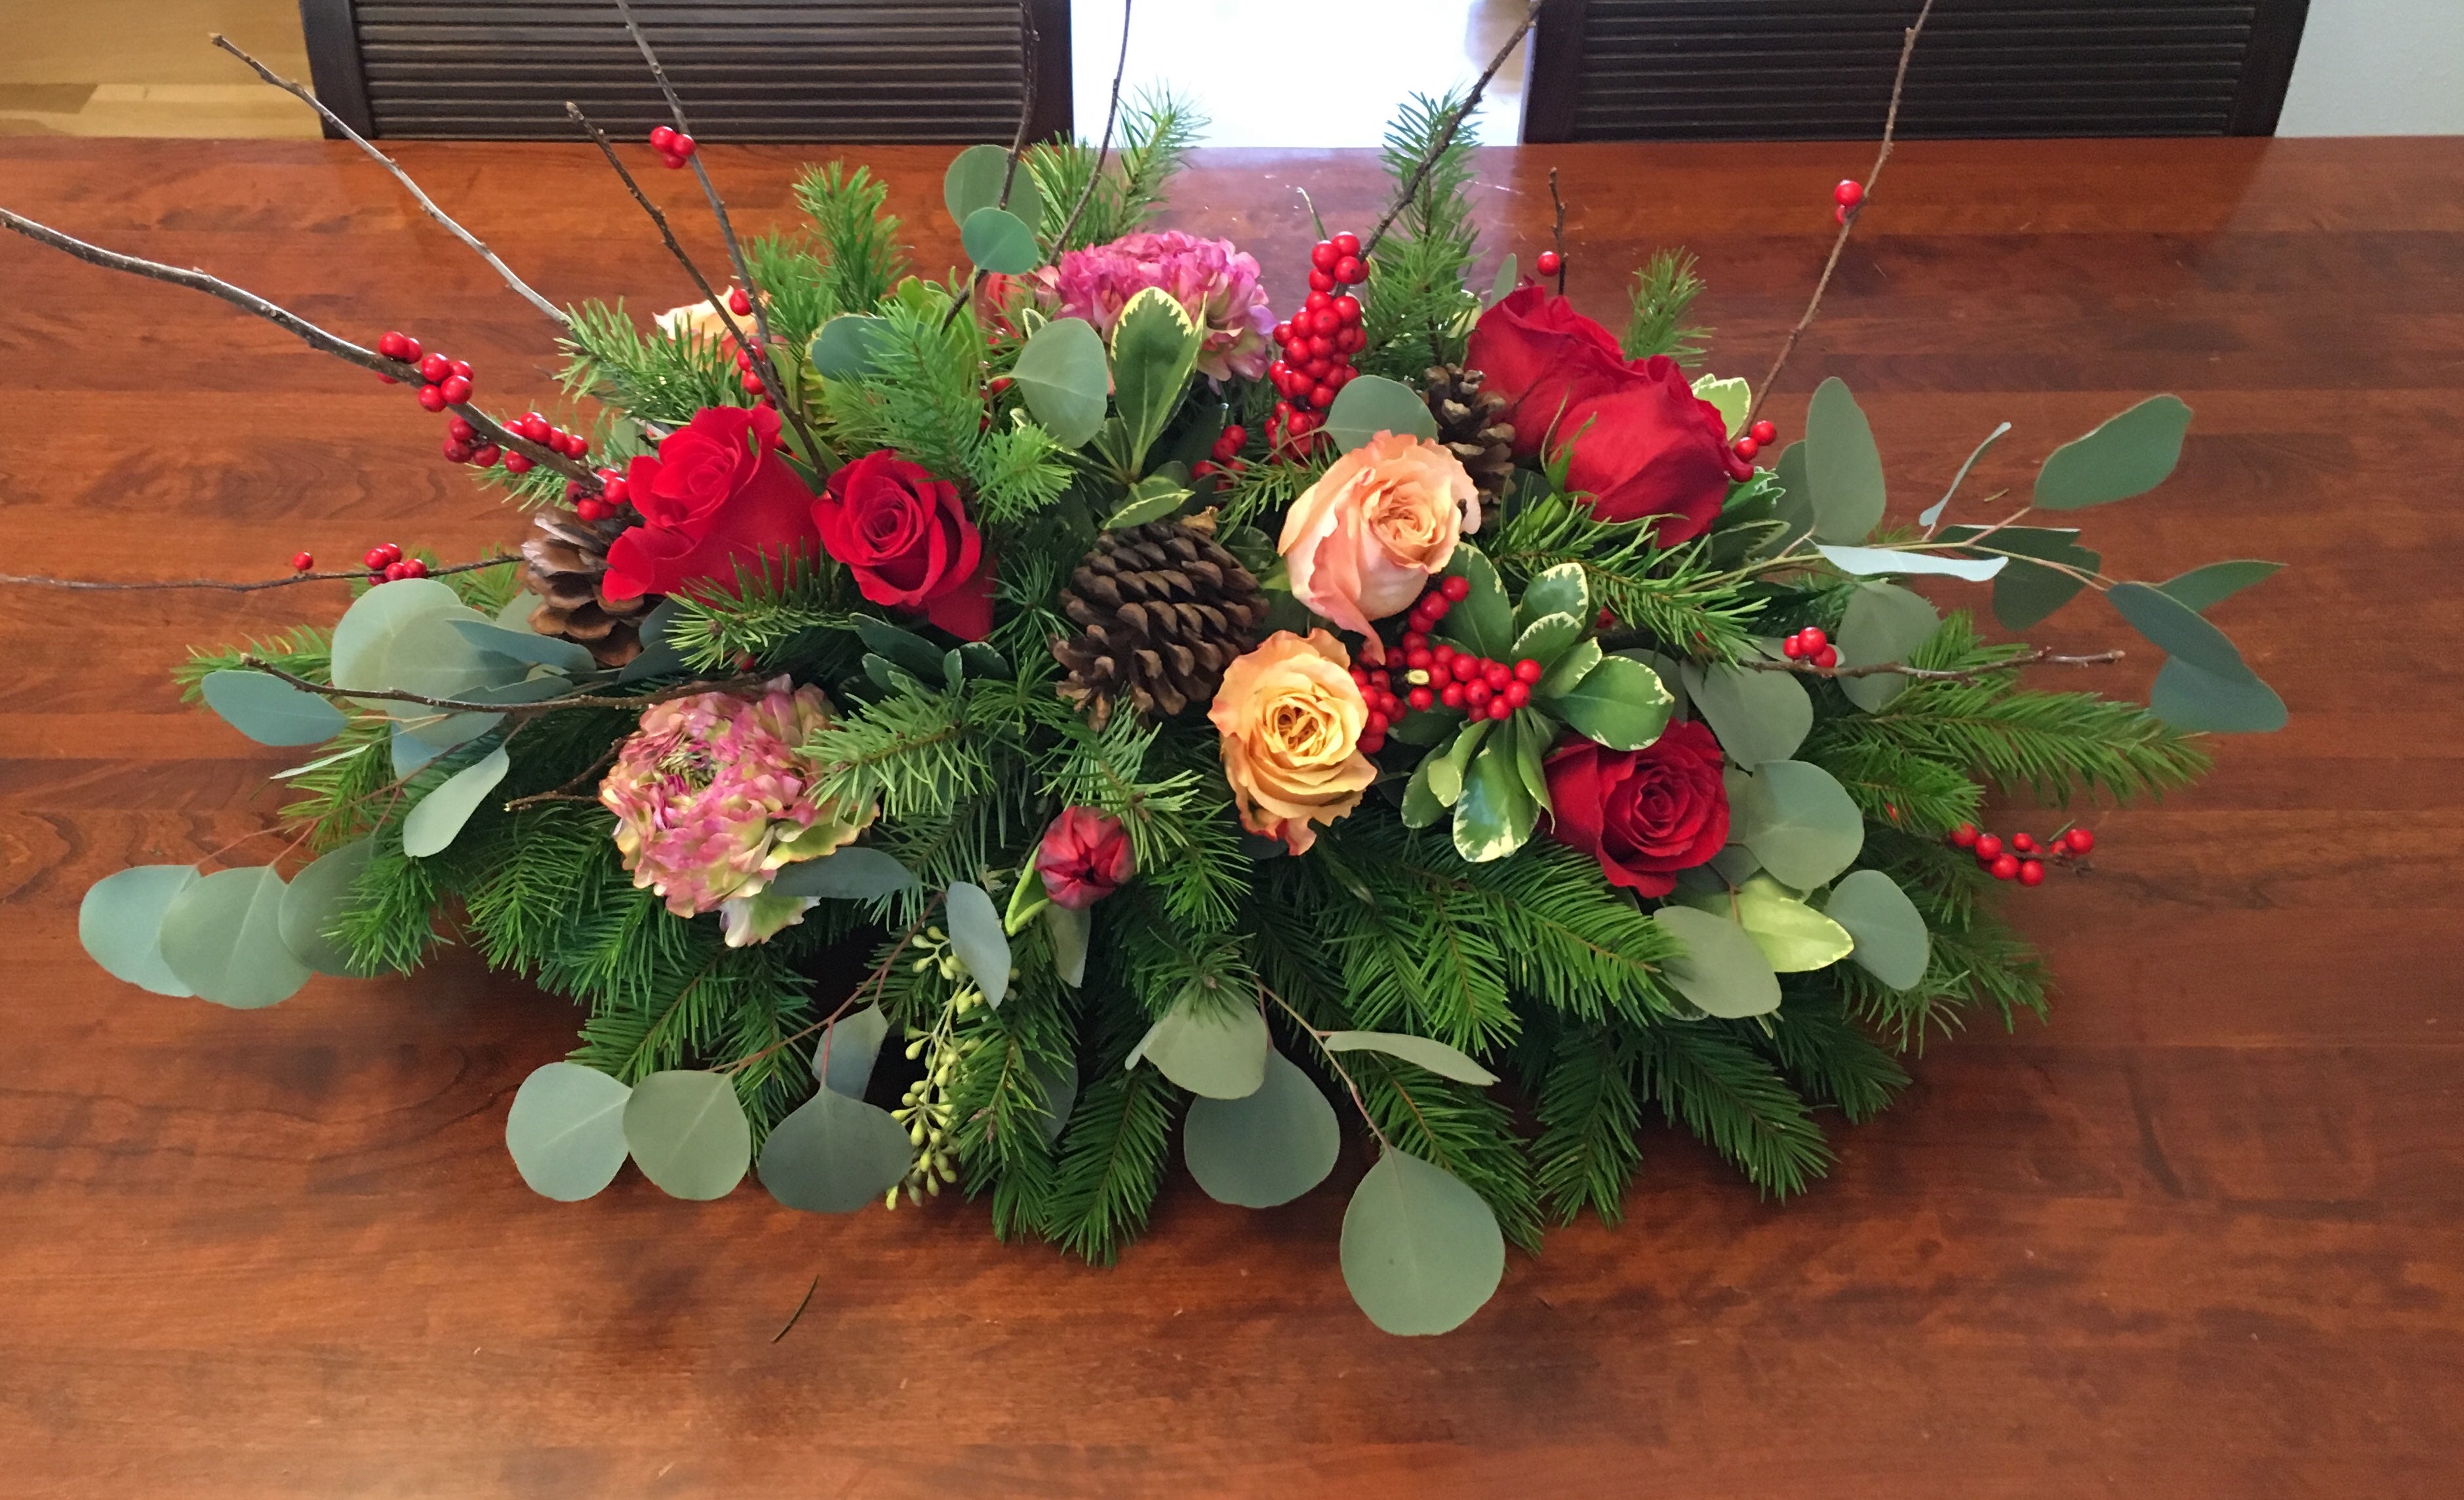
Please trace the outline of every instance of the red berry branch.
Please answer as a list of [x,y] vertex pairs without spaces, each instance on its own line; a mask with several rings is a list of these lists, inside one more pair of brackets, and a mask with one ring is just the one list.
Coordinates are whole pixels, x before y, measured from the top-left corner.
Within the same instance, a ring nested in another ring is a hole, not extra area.
[[1818,628],[1809,628],[1782,641],[1785,659],[1748,658],[1736,665],[1755,670],[1837,677],[1894,674],[1919,681],[1968,681],[2034,665],[2075,667],[2107,665],[2123,659],[2125,653],[2119,650],[2080,655],[2059,654],[2045,647],[2006,660],[1962,669],[1922,669],[1895,662],[1850,667],[1837,667],[1837,650]]
[[[45,576],[0,574],[0,585],[45,586],[83,591],[134,591],[184,589],[209,589],[242,593],[319,582],[358,580],[380,581],[384,565],[370,560],[364,568],[343,571],[313,571],[314,555],[303,551],[292,558],[293,571],[289,576],[256,581],[190,580],[141,581],[86,580]],[[433,577],[521,562],[519,556],[506,556],[431,567],[420,562],[421,576]],[[391,562],[403,560],[399,546],[389,542],[369,551],[369,560],[389,549]]]
[[1389,208],[1366,240],[1360,254],[1364,260],[1373,255],[1384,235],[1419,191],[1427,175],[1451,145],[1462,125],[1479,104],[1486,87],[1540,18],[1543,7],[1540,0],[1532,0],[1526,13],[1456,108],[1452,110],[1404,181]]
[[2068,827],[2041,845],[2028,832],[2013,833],[2007,842],[1992,832],[1981,831],[1973,823],[1963,823],[1947,837],[1951,846],[1971,851],[1981,868],[1996,879],[2034,888],[2044,883],[2047,860],[2086,869],[2082,858],[2095,848],[2095,836],[2087,827]]
[[1266,375],[1285,398],[1277,402],[1268,424],[1269,443],[1278,453],[1305,454],[1310,445],[1309,434],[1322,425],[1338,393],[1357,373],[1351,360],[1366,343],[1361,302],[1345,289],[1366,280],[1358,235],[1343,232],[1312,247],[1309,293],[1302,309],[1272,331],[1284,356],[1271,363]]

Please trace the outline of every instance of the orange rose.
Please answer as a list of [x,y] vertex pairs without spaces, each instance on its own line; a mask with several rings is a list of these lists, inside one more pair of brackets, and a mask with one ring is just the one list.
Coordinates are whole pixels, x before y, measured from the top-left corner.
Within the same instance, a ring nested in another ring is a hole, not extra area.
[[1321,629],[1305,638],[1281,630],[1231,664],[1208,715],[1221,736],[1221,761],[1244,827],[1259,835],[1282,838],[1293,854],[1305,852],[1315,840],[1313,824],[1330,823],[1352,812],[1377,770],[1356,748],[1369,713],[1365,698],[1350,673],[1349,655],[1336,638]]
[[1371,622],[1402,612],[1420,595],[1429,577],[1445,569],[1461,536],[1478,531],[1481,520],[1477,489],[1458,458],[1446,447],[1409,434],[1382,433],[1341,457],[1289,508],[1279,543],[1295,598],[1318,614],[1365,637],[1364,657],[1374,663],[1383,656]]

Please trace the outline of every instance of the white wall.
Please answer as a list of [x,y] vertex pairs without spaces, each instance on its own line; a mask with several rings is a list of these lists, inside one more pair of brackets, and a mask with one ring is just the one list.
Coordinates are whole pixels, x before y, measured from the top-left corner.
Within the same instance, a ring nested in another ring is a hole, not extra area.
[[2464,0],[2312,0],[2277,131],[2282,136],[2464,134]]

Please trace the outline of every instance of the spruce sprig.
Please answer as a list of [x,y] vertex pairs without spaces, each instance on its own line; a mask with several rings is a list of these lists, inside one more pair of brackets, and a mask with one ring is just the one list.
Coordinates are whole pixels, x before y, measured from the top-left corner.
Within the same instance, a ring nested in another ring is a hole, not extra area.
[[1630,360],[1667,355],[1687,367],[1698,364],[1705,353],[1711,329],[1683,322],[1691,305],[1705,289],[1694,255],[1682,250],[1662,250],[1636,273],[1630,292],[1630,313],[1620,344]]
[[1671,651],[1699,660],[1731,664],[1752,651],[1750,636],[1766,603],[1710,562],[1702,540],[1662,551],[1646,522],[1602,522],[1571,496],[1551,494],[1520,506],[1507,516],[1486,551],[1518,589],[1533,575],[1563,563],[1581,565],[1595,605],[1611,610],[1620,626],[1642,631]]

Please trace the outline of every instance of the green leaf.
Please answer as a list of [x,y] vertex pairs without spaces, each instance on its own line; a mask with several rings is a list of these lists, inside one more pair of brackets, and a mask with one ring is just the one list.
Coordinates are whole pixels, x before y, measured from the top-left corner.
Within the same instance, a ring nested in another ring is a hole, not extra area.
[[1127,448],[1121,458],[1133,471],[1143,471],[1145,455],[1180,403],[1199,351],[1202,335],[1177,302],[1161,287],[1149,287],[1129,299],[1113,327],[1111,355],[1116,406],[1126,432]]
[[1512,293],[1519,279],[1519,262],[1516,254],[1508,253],[1500,263],[1486,300],[1491,305]]
[[1815,535],[1827,541],[1849,544],[1862,541],[1881,519],[1886,507],[1886,488],[1882,465],[1867,419],[1844,383],[1835,376],[1822,382],[1810,402],[1805,431],[1805,478]]
[[348,904],[355,883],[376,850],[373,839],[363,837],[341,846],[310,864],[288,883],[279,915],[279,936],[296,958],[317,973],[340,977],[367,977],[369,971],[353,965],[347,951],[326,934]]
[[121,871],[92,885],[80,902],[77,930],[82,947],[97,963],[115,978],[160,995],[185,999],[196,993],[174,974],[163,959],[160,938],[164,918],[173,901],[200,877],[192,865],[147,865]]
[[619,671],[617,681],[622,684],[637,683],[656,676],[684,673],[690,667],[671,640],[669,630],[682,611],[680,602],[671,597],[661,601],[641,623],[638,630],[644,649],[636,658]]
[[1516,711],[1508,720],[1508,733],[1512,736],[1516,769],[1525,790],[1541,811],[1553,813],[1553,799],[1547,783],[1545,758],[1557,735],[1558,721],[1538,708],[1529,707]]
[[595,672],[596,662],[587,649],[574,642],[484,621],[458,619],[450,623],[465,641],[478,649],[530,664],[545,666],[570,676]]
[[1395,1056],[1437,1074],[1484,1088],[1499,1082],[1498,1077],[1463,1051],[1440,1041],[1411,1034],[1370,1030],[1341,1030],[1327,1034],[1320,1043],[1330,1052],[1372,1050]]
[[1530,620],[1516,638],[1508,656],[1501,658],[1510,663],[1529,658],[1545,666],[1552,666],[1579,639],[1584,638],[1589,622],[1571,613],[1550,613]]
[[1896,881],[1879,870],[1858,870],[1838,880],[1823,908],[1824,914],[1854,938],[1853,960],[1889,987],[1903,992],[1913,988],[1923,978],[1930,960],[1930,936],[1922,915]]
[[1252,1208],[1275,1207],[1311,1190],[1331,1173],[1340,1152],[1341,1131],[1336,1114],[1310,1077],[1278,1052],[1268,1052],[1260,1088],[1239,1099],[1199,1097],[1191,1104],[1183,1130],[1184,1158],[1199,1187],[1218,1202]]
[[1803,742],[1813,724],[1813,703],[1804,686],[1793,673],[1686,662],[1681,669],[1681,677],[1691,703],[1709,725],[1731,762],[1749,767],[1767,761],[1788,760]]
[[2005,420],[1999,424],[1971,452],[1959,468],[1943,496],[1936,503],[1919,514],[1920,524],[1929,529],[1937,525],[1954,496],[1973,467],[1995,443],[2012,430],[2013,424]]
[[1459,544],[1447,574],[1464,576],[1470,585],[1470,594],[1453,606],[1441,623],[1441,636],[1490,659],[1507,659],[1516,634],[1513,610],[1493,563],[1477,548],[1466,543]]
[[1126,1059],[1125,1068],[1134,1068],[1141,1059],[1151,1063],[1174,1083],[1202,1096],[1228,1099],[1245,1097],[1261,1087],[1271,1044],[1264,1016],[1254,1005],[1232,1004],[1201,1004],[1186,996],[1151,1027]]
[[1106,530],[1116,530],[1166,518],[1177,513],[1190,498],[1192,492],[1177,478],[1164,473],[1144,478],[1130,488],[1128,500],[1103,522]]
[[980,270],[1017,276],[1037,268],[1042,258],[1033,230],[1013,212],[997,207],[986,207],[972,212],[961,229],[961,244],[971,262]]
[[208,673],[198,684],[206,704],[239,732],[261,744],[286,746],[321,743],[341,733],[348,717],[324,697],[311,694],[264,673],[251,670],[220,670]]
[[[1440,800],[1432,786],[1432,772],[1446,761],[1443,756],[1434,754],[1423,757],[1408,781],[1400,812],[1401,820],[1407,827],[1422,828],[1435,825],[1451,804]],[[1460,796],[1460,772],[1456,772],[1449,783]]]
[[1855,939],[1842,925],[1798,899],[1794,893],[1766,874],[1755,874],[1742,883],[1731,898],[1738,925],[1753,939],[1776,973],[1808,972],[1824,968],[1850,955]]
[[1483,718],[1464,722],[1446,751],[1426,758],[1423,762],[1429,773],[1426,783],[1432,795],[1441,806],[1452,807],[1462,795],[1472,758],[1494,726],[1494,721]]
[[1042,911],[1053,950],[1056,976],[1068,987],[1077,988],[1083,984],[1091,933],[1090,913],[1047,902]]
[[998,1008],[1006,993],[1012,967],[1012,956],[1000,909],[982,887],[962,880],[949,886],[945,900],[952,950],[981,991],[987,1004]]
[[1971,582],[1989,581],[2004,570],[2008,559],[1963,559],[1943,554],[1886,548],[1817,544],[1816,551],[1845,573],[1856,575],[1898,574],[1949,576]]
[[1781,491],[1775,514],[1784,523],[1786,528],[1760,548],[1761,556],[1772,556],[1785,551],[1812,533],[1815,524],[1811,488],[1806,475],[1806,444],[1802,441],[1787,445],[1773,466],[1773,475]]
[[[1595,638],[1586,638],[1577,642],[1545,673],[1540,682],[1533,685],[1533,697],[1544,702],[1554,700],[1573,689],[1597,665],[1606,653]],[[1663,675],[1663,688],[1668,683]]]
[[432,856],[450,847],[485,797],[500,783],[511,767],[506,749],[500,744],[480,760],[460,770],[426,795],[404,818],[402,846],[405,853],[415,858]]
[[1622,655],[1606,655],[1594,665],[1572,689],[1543,700],[1546,707],[1586,737],[1613,750],[1636,750],[1651,744],[1663,733],[1675,700],[1657,672],[1643,662]]
[[769,888],[781,895],[844,900],[873,901],[910,890],[917,885],[916,877],[889,853],[874,848],[848,846],[818,858],[790,864],[780,871]]
[[1776,975],[1759,946],[1736,922],[1688,906],[1667,904],[1653,912],[1652,917],[1685,948],[1683,954],[1667,961],[1666,978],[1684,996],[1708,1015],[1733,1019],[1764,1014],[1778,1008],[1781,998]]
[[1527,629],[1543,616],[1563,613],[1588,625],[1595,617],[1586,572],[1581,562],[1562,562],[1530,576],[1515,614],[1516,626]]
[[1006,149],[995,144],[975,144],[958,153],[944,173],[944,205],[954,223],[964,227],[978,210],[1001,205],[1005,178],[1008,185],[1007,210],[1029,225],[1042,222],[1043,203],[1034,176],[1023,159],[1013,171]]
[[1718,408],[1726,427],[1726,435],[1732,441],[1743,433],[1751,407],[1750,384],[1743,377],[1717,378],[1705,374],[1692,383],[1694,396]]
[[2192,411],[2174,395],[2151,397],[2052,452],[2040,467],[2032,504],[2042,510],[2070,510],[2102,504],[2141,495],[2166,480],[2177,463]]
[[[424,578],[401,580],[373,586],[353,603],[337,625],[332,644],[332,680],[343,689],[402,691],[433,697],[461,698],[476,689],[513,684],[527,674],[528,664],[471,645],[453,627],[456,621],[487,623],[487,617],[460,604],[459,597],[441,580]],[[365,705],[402,719],[433,719],[436,711],[427,705],[368,698]]]
[[2086,586],[2084,578],[2025,559],[2039,559],[2083,574],[2093,574],[2101,564],[2101,554],[2079,544],[2076,528],[2002,527],[1987,536],[1983,527],[1962,526],[1944,531],[1944,540],[1981,540],[1981,544],[1998,551],[2020,554],[1994,581],[1993,608],[1996,619],[2011,630],[2024,630],[2044,620]]
[[636,1163],[650,1181],[674,1198],[710,1201],[727,1195],[742,1179],[751,1161],[751,1128],[729,1077],[716,1071],[673,1070],[652,1072],[635,1085],[622,1114],[624,1138]]
[[221,871],[185,885],[166,904],[159,929],[161,958],[178,982],[201,998],[234,1008],[261,1008],[290,997],[305,983],[311,972],[282,941],[279,924],[285,884],[271,866]]
[[1063,1054],[1056,1066],[1047,1066],[1040,1060],[1030,1059],[1027,1070],[1044,1101],[1035,1122],[1047,1147],[1055,1142],[1066,1127],[1078,1093],[1080,1079],[1079,1067],[1074,1051]]
[[1347,452],[1366,445],[1380,432],[1406,434],[1434,441],[1438,434],[1435,419],[1422,396],[1409,386],[1382,376],[1362,375],[1343,385],[1327,415],[1324,429],[1337,451]]
[[1864,827],[1861,814],[1845,789],[1827,770],[1803,761],[1775,761],[1759,765],[1747,780],[1741,798],[1732,805],[1732,837],[1749,849],[1771,874],[1789,887],[1806,891],[1824,884],[1851,865],[1862,848]]
[[[1860,667],[1889,663],[1902,664],[1933,634],[1941,622],[1933,606],[1922,597],[1891,584],[1860,585],[1848,602],[1837,643],[1841,667]],[[1878,712],[1906,689],[1910,679],[1891,673],[1837,678],[1845,696],[1869,713]]]
[[1507,857],[1527,844],[1536,825],[1539,809],[1524,784],[1516,762],[1512,735],[1491,736],[1471,761],[1462,795],[1455,803],[1452,834],[1457,852],[1469,863],[1485,863]]
[[2245,587],[2261,582],[2282,568],[2282,563],[2253,560],[2232,560],[2207,564],[2176,576],[2158,587],[2189,608],[2202,612]]
[[879,351],[890,342],[890,326],[884,319],[867,314],[843,314],[830,319],[809,343],[807,354],[816,373],[825,380],[858,379],[871,373]]
[[915,1158],[908,1132],[886,1111],[825,1087],[776,1125],[765,1139],[759,1165],[759,1181],[781,1205],[806,1212],[849,1214],[876,1202],[906,1177]]
[[813,1072],[824,1088],[851,1099],[860,1099],[865,1095],[890,1024],[877,1002],[826,1026],[813,1052]]
[[2169,655],[2185,661],[2206,673],[2224,678],[2248,677],[2253,675],[2230,639],[2188,604],[2158,588],[2142,583],[2116,584],[2107,592],[2107,599],[2140,633]]
[[2282,728],[2288,717],[2286,707],[2272,688],[2246,670],[2236,674],[2213,673],[2181,657],[2172,657],[2160,669],[2150,693],[2149,711],[2153,716],[2179,730],[2216,733],[2264,733]]
[[1339,1250],[1344,1279],[1356,1303],[1375,1327],[1393,1335],[1440,1335],[1462,1325],[1492,1296],[1504,1273],[1504,1240],[1493,1212],[1479,1195],[1447,1171],[1409,1154],[1389,1147],[1357,1185],[1345,1214]]
[[1030,413],[1063,448],[1076,449],[1092,440],[1101,430],[1108,408],[1111,382],[1110,367],[1101,335],[1083,318],[1061,318],[1045,323],[1027,339],[1010,373]]
[[505,1122],[505,1145],[525,1183],[541,1196],[560,1202],[584,1201],[608,1186],[627,1157],[623,1118],[632,1092],[628,1086],[600,1070],[568,1061],[557,1061],[534,1070],[519,1087]]

